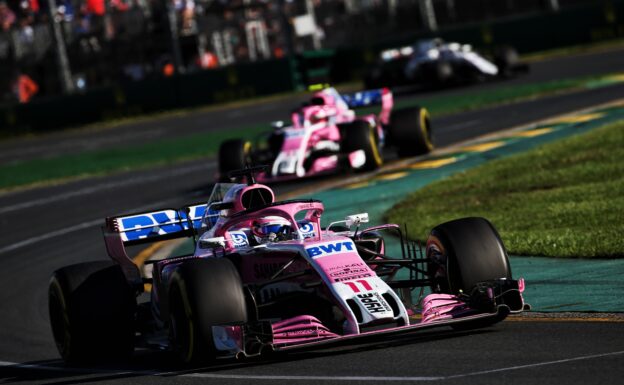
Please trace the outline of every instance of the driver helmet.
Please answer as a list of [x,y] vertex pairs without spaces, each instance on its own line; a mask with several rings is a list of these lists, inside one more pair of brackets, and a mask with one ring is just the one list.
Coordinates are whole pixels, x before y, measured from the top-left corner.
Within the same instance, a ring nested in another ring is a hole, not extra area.
[[289,239],[292,234],[292,229],[290,221],[278,216],[272,216],[263,218],[252,221],[252,233],[256,241],[260,244],[271,242],[280,241]]

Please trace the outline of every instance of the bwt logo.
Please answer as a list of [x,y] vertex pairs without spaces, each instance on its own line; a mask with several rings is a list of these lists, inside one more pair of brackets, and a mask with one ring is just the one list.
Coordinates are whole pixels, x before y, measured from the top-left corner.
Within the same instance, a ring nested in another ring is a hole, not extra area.
[[318,257],[326,256],[334,254],[342,253],[355,250],[353,242],[349,240],[350,241],[334,242],[319,245],[312,247],[306,248],[306,251],[311,258]]
[[300,231],[304,239],[307,238],[313,237],[316,235],[314,231],[314,227],[312,223],[307,223],[300,227]]
[[248,238],[246,234],[242,231],[231,231],[230,233],[233,243],[236,248],[240,247],[244,247],[249,245]]
[[[189,229],[186,213],[173,210],[162,210],[162,211],[147,213],[133,216],[118,218],[117,222],[124,241],[130,241],[148,238],[154,236],[172,234]],[[199,228],[201,224],[201,219],[206,209],[206,205],[190,206],[190,212],[194,228]]]

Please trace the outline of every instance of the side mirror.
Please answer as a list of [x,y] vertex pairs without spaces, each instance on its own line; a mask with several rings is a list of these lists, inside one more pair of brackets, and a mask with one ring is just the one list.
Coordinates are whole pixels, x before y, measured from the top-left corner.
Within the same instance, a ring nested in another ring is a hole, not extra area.
[[217,202],[212,204],[211,204],[209,208],[210,209],[218,211],[231,209],[234,208],[234,203],[232,202]]
[[284,121],[280,120],[276,121],[271,122],[271,127],[277,130],[283,128],[285,124],[284,125]]
[[361,214],[356,214],[348,216],[345,219],[346,226],[350,228],[350,227],[354,225],[358,226],[363,223],[367,223],[369,222],[369,218],[368,213],[359,213]]
[[212,237],[210,238],[200,238],[199,243],[199,247],[203,249],[225,248],[225,243],[226,241],[224,237]]

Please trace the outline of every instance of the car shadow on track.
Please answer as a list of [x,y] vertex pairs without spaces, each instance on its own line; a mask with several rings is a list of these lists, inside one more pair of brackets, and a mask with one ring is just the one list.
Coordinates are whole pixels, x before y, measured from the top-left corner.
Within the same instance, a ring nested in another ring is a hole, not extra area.
[[135,354],[131,362],[126,365],[113,365],[81,367],[68,367],[60,360],[31,361],[19,364],[0,366],[0,383],[44,382],[56,385],[67,385],[113,381],[118,380],[129,380],[143,377],[154,376],[167,378],[198,373],[217,373],[230,370],[256,367],[288,362],[293,362],[323,357],[337,356],[365,351],[387,349],[412,344],[437,341],[471,335],[496,332],[495,328],[468,331],[440,330],[424,333],[410,334],[393,337],[381,337],[377,340],[369,340],[365,343],[359,343],[347,342],[326,348],[295,353],[275,352],[265,356],[240,360],[218,360],[207,365],[181,366],[175,362],[168,353],[138,350]]

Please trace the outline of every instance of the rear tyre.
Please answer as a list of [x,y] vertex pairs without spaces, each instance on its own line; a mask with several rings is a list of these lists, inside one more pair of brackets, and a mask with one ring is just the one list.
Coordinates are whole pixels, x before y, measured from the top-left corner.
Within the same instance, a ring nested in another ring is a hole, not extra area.
[[134,349],[135,328],[134,321],[137,306],[135,294],[126,279],[119,265],[111,261],[99,261],[76,264],[62,268],[54,272],[50,281],[48,295],[50,320],[54,339],[60,354],[67,363],[75,364],[124,361],[129,359]]
[[187,262],[178,267],[173,274],[169,291],[169,311],[170,345],[174,353],[181,362],[189,364],[215,358],[217,352],[213,340],[212,327],[220,325],[241,325],[247,322],[247,309],[241,279],[233,263],[227,259],[200,259]]
[[519,56],[517,52],[513,47],[507,46],[503,46],[497,48],[494,53],[494,64],[498,67],[499,71],[498,75],[501,77],[510,77],[514,75],[514,68],[519,65]]
[[453,67],[449,62],[443,61],[436,61],[434,71],[435,80],[438,85],[444,85],[450,82],[454,75],[454,71]]
[[362,171],[370,171],[379,168],[383,163],[383,158],[379,144],[379,137],[375,128],[366,121],[360,120],[356,120],[350,123],[340,125],[341,131],[343,137],[342,144],[342,152],[347,154],[359,150],[363,150],[366,158],[364,165],[357,170]]
[[428,153],[433,149],[432,134],[430,119],[428,111],[424,108],[416,107],[392,111],[390,119],[389,134],[391,141],[397,148],[398,155],[401,157],[414,156]]
[[432,291],[456,295],[460,292],[469,294],[477,283],[504,278],[511,279],[511,271],[506,250],[498,233],[490,222],[484,218],[470,217],[455,220],[438,225],[432,230],[427,242],[426,251],[429,262],[429,274],[433,281]]
[[242,169],[250,162],[251,144],[250,142],[239,139],[226,140],[220,145],[218,157],[220,177],[224,181],[229,181],[228,173],[232,171]]

